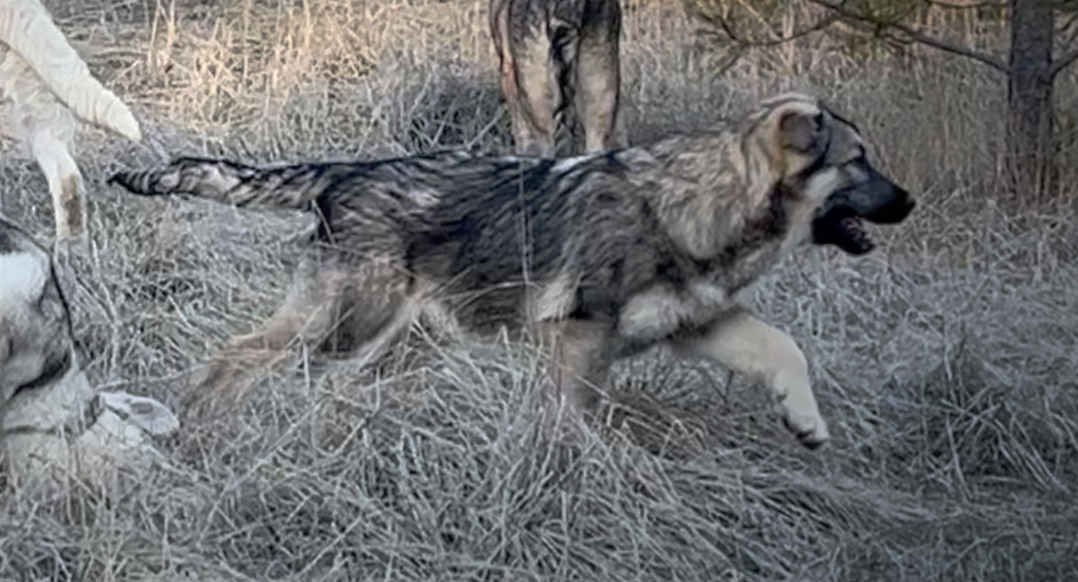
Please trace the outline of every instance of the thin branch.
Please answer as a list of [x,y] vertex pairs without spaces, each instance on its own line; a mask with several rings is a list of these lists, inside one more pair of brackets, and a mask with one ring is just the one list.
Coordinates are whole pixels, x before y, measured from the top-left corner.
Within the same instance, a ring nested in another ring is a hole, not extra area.
[[[1060,46],[1072,46],[1078,36],[1078,13],[1064,14],[1065,22],[1059,28],[1059,39]],[[1066,53],[1056,60],[1049,72],[1052,78],[1072,63],[1075,59],[1075,54],[1073,53]]]
[[949,42],[945,40],[931,37],[913,28],[899,23],[890,23],[877,21],[865,15],[845,7],[843,4],[824,0],[808,0],[811,2],[829,9],[846,19],[875,25],[882,34],[887,29],[899,30],[910,40],[941,51],[972,59],[1006,74],[1010,71],[1006,62],[989,54],[979,52],[969,48]]
[[771,47],[781,45],[822,30],[840,20],[839,16],[831,15],[824,18],[820,21],[804,29],[796,31],[787,37],[766,41],[750,40],[743,38],[734,31],[725,17],[706,14],[696,9],[692,9],[696,16],[713,27],[721,29],[726,36],[736,43],[746,48],[765,47]]
[[1071,44],[1075,38],[1075,24],[1078,23],[1078,14],[1065,15],[1065,21],[1059,27],[1059,34],[1062,44],[1067,45]]
[[1053,79],[1066,68],[1078,60],[1078,49],[1062,55],[1053,62],[1048,72],[1049,79]]
[[923,0],[928,4],[942,8],[960,10],[983,8],[1001,8],[1006,6],[1006,2],[995,0],[988,0],[976,2],[961,3],[953,2],[946,2],[939,0]]

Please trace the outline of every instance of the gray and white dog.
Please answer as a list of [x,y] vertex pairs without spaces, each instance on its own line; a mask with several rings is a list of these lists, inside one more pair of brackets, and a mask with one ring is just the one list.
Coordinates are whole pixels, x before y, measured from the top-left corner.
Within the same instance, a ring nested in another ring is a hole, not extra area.
[[816,447],[830,438],[810,386],[806,357],[787,334],[757,319],[736,301],[735,295],[803,243],[830,244],[856,256],[873,248],[862,222],[891,223],[903,221],[915,206],[910,194],[874,170],[858,129],[811,96],[789,93],[766,101],[735,124],[665,139],[649,145],[560,160],[470,155],[452,152],[370,162],[253,167],[222,160],[182,158],[162,169],[117,174],[112,181],[143,195],[188,194],[251,208],[305,209],[319,216],[320,268],[257,333],[236,338],[201,374],[195,394],[206,396],[238,387],[244,356],[274,357],[297,337],[320,341],[332,332],[335,343],[372,358],[422,313],[464,331],[523,330],[553,346],[554,382],[579,409],[592,409],[610,364],[662,343],[682,355],[707,359],[761,379],[773,391],[787,425],[806,446]]
[[88,476],[109,470],[119,462],[141,462],[157,457],[150,436],[169,434],[178,428],[178,420],[170,410],[156,400],[120,392],[94,392],[77,361],[68,303],[58,282],[50,252],[16,224],[0,217],[0,444],[11,481],[22,484],[39,477],[62,475]]

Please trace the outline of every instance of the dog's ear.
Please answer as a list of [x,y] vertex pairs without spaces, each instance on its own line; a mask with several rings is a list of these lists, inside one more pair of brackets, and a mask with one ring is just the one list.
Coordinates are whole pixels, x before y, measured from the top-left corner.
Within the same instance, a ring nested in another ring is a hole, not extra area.
[[779,122],[779,130],[783,147],[806,153],[812,150],[818,145],[823,133],[824,116],[823,112],[811,113],[799,111],[784,113]]

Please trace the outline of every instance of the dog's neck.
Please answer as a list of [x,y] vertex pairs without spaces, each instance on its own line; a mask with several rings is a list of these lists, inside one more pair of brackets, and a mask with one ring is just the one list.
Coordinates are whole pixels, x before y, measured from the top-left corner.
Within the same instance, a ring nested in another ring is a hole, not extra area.
[[768,170],[763,163],[754,168],[746,167],[740,141],[735,135],[717,134],[722,146],[715,148],[716,134],[672,137],[642,149],[651,163],[635,165],[642,170],[639,187],[650,199],[662,226],[678,246],[696,261],[720,261],[731,258],[732,248],[749,239],[757,239],[785,228],[786,215],[780,199],[776,199],[778,179],[770,174],[754,175]]

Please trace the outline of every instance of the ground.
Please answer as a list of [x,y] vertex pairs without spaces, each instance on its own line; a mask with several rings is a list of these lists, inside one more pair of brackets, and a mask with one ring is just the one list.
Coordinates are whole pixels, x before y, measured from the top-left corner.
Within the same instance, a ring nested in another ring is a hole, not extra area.
[[[249,399],[217,415],[186,419],[181,435],[161,444],[172,466],[148,477],[119,475],[110,494],[89,486],[35,501],[0,493],[0,578],[16,580],[544,580],[1062,581],[1078,569],[1078,512],[1073,503],[1078,467],[1078,358],[1078,268],[1072,179],[1049,207],[1023,207],[998,189],[1003,80],[977,65],[930,54],[917,59],[847,57],[820,44],[749,56],[723,71],[673,3],[627,0],[624,92],[627,135],[636,142],[712,122],[782,89],[819,93],[863,128],[880,166],[919,196],[920,206],[907,224],[874,229],[879,250],[855,260],[821,248],[802,251],[751,289],[745,298],[764,319],[789,331],[803,348],[834,440],[818,452],[805,451],[788,435],[758,388],[716,367],[679,363],[660,351],[618,367],[617,392],[649,413],[652,429],[585,429],[543,408],[534,353],[495,342],[465,347],[417,337],[372,369],[317,358],[260,379]],[[195,201],[137,199],[103,185],[109,173],[187,154],[226,155],[253,162],[363,158],[448,147],[506,148],[509,122],[500,106],[483,0],[358,2],[263,0],[114,5],[103,0],[46,3],[101,78],[129,103],[144,123],[145,143],[134,145],[87,128],[79,135],[79,157],[91,189],[92,253],[77,263],[81,286],[75,316],[81,355],[95,386],[150,395],[176,407],[182,378],[232,334],[247,332],[282,300],[303,248],[287,236],[305,225],[296,215],[252,213]],[[52,221],[45,179],[10,147],[0,161],[4,212],[49,241]],[[1061,110],[1073,110],[1073,82],[1069,76],[1060,82]],[[1078,166],[1065,148],[1064,168]]]

